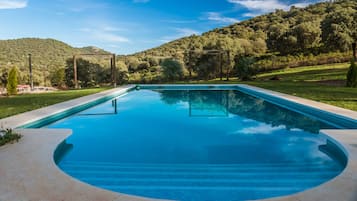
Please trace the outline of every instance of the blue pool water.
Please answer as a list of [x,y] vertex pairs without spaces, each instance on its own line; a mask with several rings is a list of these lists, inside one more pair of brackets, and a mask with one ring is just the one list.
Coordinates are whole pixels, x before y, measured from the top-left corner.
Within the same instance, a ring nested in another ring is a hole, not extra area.
[[188,201],[235,201],[267,198],[299,192],[323,183],[339,174],[344,167],[326,147],[326,138],[318,132],[321,129],[334,127],[314,119],[237,91],[223,90],[186,91],[164,90],[136,90],[118,98],[116,110],[113,102],[109,101],[47,126],[51,128],[73,128],[73,135],[66,140],[67,151],[58,162],[58,166],[66,173],[82,181],[101,188],[123,193],[146,197]]

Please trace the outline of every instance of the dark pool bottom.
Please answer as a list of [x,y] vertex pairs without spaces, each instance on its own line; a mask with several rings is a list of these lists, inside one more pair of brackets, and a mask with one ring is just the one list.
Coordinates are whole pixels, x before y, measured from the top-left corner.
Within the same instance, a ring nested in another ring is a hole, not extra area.
[[52,128],[73,128],[73,135],[61,146],[67,153],[57,160],[59,167],[68,174],[80,180],[98,187],[122,193],[154,198],[188,201],[235,201],[259,199],[281,196],[303,191],[321,184],[338,175],[344,168],[343,158],[336,147],[328,141],[324,135],[319,134],[320,129],[333,127],[314,118],[297,113],[237,91],[222,90],[192,91],[138,90],[130,93],[118,99],[117,107],[110,101],[48,126]]

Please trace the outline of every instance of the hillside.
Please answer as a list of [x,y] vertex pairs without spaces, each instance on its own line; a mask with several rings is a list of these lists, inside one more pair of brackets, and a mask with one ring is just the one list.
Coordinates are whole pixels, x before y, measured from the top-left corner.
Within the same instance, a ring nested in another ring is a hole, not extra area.
[[[225,27],[212,30],[198,36],[194,35],[169,42],[158,47],[127,56],[117,56],[117,62],[120,78],[120,83],[126,82],[155,83],[166,81],[174,81],[174,79],[165,76],[163,72],[162,63],[165,58],[173,58],[181,64],[180,74],[174,75],[175,79],[213,79],[220,76],[220,66],[222,66],[222,75],[229,77],[238,77],[237,67],[242,61],[250,63],[248,71],[263,72],[290,67],[309,66],[324,64],[345,62],[351,59],[352,44],[357,41],[357,0],[337,0],[332,2],[322,2],[303,8],[291,7],[289,11],[277,10],[275,12],[259,16]],[[37,83],[45,83],[49,73],[65,66],[65,60],[72,57],[76,53],[94,53],[99,52],[104,53],[105,51],[95,47],[74,48],[62,42],[51,39],[46,39],[24,38],[26,39],[8,40],[0,41],[0,69],[7,69],[14,66],[21,68],[20,83],[28,83],[27,70],[28,65],[27,56],[30,52],[33,56],[34,76]],[[92,74],[84,78],[79,77],[79,79],[96,80],[104,80],[95,78],[99,76],[94,72],[103,72],[104,77],[111,77],[102,69],[107,69],[109,65],[108,59],[85,57],[92,63],[102,64],[101,66],[93,67]],[[223,55],[207,55],[200,53],[204,50],[213,50],[221,50]],[[192,54],[187,54],[187,50],[193,50]],[[83,66],[83,73],[89,67]],[[71,79],[70,75],[65,79]],[[69,84],[72,80],[67,80]]]
[[[34,72],[34,76],[35,80],[43,80],[45,76],[48,76],[49,72],[59,68],[63,68],[65,66],[65,62],[68,58],[72,58],[74,54],[85,53],[109,53],[101,49],[94,47],[90,47],[76,48],[72,47],[65,43],[57,40],[52,39],[22,38],[24,39],[4,40],[0,40],[0,72],[8,69],[14,66],[18,67],[22,73],[20,79],[28,79],[21,77],[27,76],[26,74],[28,70],[28,54],[32,54],[32,61]],[[91,58],[87,58],[96,63],[100,63],[102,59]]]
[[[302,8],[291,7],[290,11],[276,10],[275,12],[255,17],[226,27],[214,29],[199,36],[194,36],[186,37],[170,42],[159,47],[141,52],[133,55],[139,57],[146,57],[147,55],[164,56],[174,56],[179,52],[183,52],[189,49],[230,49],[236,53],[234,56],[241,55],[248,55],[258,57],[262,57],[267,61],[271,60],[272,55],[283,67],[291,64],[283,60],[293,61],[290,67],[300,66],[294,63],[300,60],[309,60],[312,56],[325,55],[320,58],[327,61],[319,63],[329,63],[346,61],[350,58],[351,44],[357,40],[357,1],[351,0],[335,0],[337,1],[319,3]],[[314,63],[305,63],[301,64],[302,65],[314,65]],[[226,46],[234,43],[235,48]],[[336,56],[342,60],[336,60]],[[311,57],[306,59],[302,57]],[[270,66],[271,64],[262,67]],[[281,59],[283,57],[289,57]]]

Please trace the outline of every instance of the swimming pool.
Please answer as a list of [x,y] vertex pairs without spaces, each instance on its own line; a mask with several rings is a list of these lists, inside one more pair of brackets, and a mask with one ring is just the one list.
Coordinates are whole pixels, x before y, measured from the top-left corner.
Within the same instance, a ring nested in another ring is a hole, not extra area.
[[67,153],[58,159],[58,166],[66,173],[80,180],[95,186],[118,192],[147,197],[188,201],[193,200],[236,200],[259,199],[291,194],[305,190],[323,183],[339,174],[345,166],[343,160],[339,160],[339,154],[330,148],[324,135],[319,134],[320,129],[336,127],[336,125],[310,116],[306,116],[236,90],[186,90],[144,89],[130,92],[114,101],[108,101],[70,117],[46,126],[52,128],[72,128],[74,134],[66,140]]

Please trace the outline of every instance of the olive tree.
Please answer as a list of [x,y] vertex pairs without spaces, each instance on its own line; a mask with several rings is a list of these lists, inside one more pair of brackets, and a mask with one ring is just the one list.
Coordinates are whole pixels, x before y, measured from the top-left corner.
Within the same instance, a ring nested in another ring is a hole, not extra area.
[[173,59],[164,59],[161,64],[162,68],[163,72],[162,70],[163,75],[167,80],[171,81],[175,80],[180,79],[184,76],[184,68],[182,64],[178,61]]

